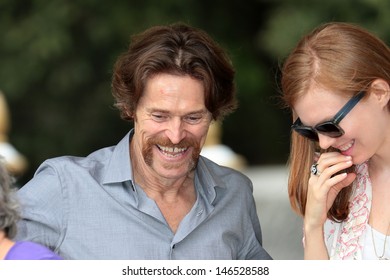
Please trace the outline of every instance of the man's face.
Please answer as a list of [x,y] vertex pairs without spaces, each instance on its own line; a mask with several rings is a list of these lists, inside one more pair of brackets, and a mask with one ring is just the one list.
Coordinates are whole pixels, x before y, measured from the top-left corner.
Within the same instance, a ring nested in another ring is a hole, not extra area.
[[[211,119],[211,113],[206,109],[204,99],[204,87],[201,81],[192,78],[188,76],[181,76],[166,74],[160,74],[151,78],[147,81],[144,93],[138,105],[135,113],[134,124],[135,133],[132,142],[135,159],[137,163],[147,172],[151,172],[158,176],[168,179],[180,178],[185,176],[194,169],[198,160],[201,149],[206,139],[207,133]],[[135,166],[136,171],[139,166]]]

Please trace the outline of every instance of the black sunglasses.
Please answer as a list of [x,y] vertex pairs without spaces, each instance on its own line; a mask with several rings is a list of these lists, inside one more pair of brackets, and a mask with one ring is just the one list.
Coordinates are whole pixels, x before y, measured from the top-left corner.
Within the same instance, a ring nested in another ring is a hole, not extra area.
[[341,136],[344,134],[344,130],[338,125],[341,121],[353,108],[357,103],[361,100],[365,93],[365,91],[361,91],[350,99],[333,118],[332,120],[326,121],[317,125],[313,127],[303,125],[300,119],[298,118],[291,127],[294,130],[301,135],[313,141],[319,141],[318,132],[329,137],[336,138]]

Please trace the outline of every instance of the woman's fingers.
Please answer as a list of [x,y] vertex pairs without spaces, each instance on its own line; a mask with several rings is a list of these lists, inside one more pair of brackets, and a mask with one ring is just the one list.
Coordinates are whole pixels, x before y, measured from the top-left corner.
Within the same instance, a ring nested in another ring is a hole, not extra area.
[[335,199],[338,194],[342,189],[351,184],[356,177],[355,173],[347,173],[343,171],[353,165],[351,156],[345,156],[336,152],[332,152],[321,154],[314,169],[316,168],[318,172],[313,172],[309,179],[308,192],[305,214],[305,222],[312,228],[319,227],[323,225],[327,217],[327,214]]
[[345,156],[338,153],[332,152],[334,153],[326,153],[321,155],[317,162],[317,169],[321,175],[322,174],[325,173],[326,177],[331,176],[340,171],[353,165],[351,156]]

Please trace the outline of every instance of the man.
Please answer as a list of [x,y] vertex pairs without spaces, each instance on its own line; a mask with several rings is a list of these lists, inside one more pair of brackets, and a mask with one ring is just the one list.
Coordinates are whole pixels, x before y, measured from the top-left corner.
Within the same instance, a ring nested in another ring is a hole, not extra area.
[[134,122],[134,127],[118,145],[98,150],[85,158],[63,157],[47,160],[37,171],[33,179],[18,192],[25,205],[24,218],[20,225],[18,238],[34,240],[51,248],[67,259],[271,259],[262,246],[261,231],[252,193],[252,183],[247,177],[231,169],[219,166],[200,155],[211,120],[218,120],[235,109],[234,71],[224,51],[203,31],[181,24],[153,27],[134,37],[127,52],[120,56],[114,68],[112,86],[117,108],[121,111],[122,118]]

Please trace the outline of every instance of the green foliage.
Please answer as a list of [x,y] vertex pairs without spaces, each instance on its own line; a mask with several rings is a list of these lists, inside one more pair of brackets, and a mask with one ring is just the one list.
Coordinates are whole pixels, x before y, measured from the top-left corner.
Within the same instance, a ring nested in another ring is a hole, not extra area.
[[265,32],[262,32],[258,38],[258,42],[262,49],[275,58],[282,58],[288,54],[300,37],[322,23],[333,21],[339,21],[355,23],[370,30],[386,41],[390,41],[390,19],[389,15],[390,11],[390,2],[386,0],[350,0],[342,1],[336,0],[320,1],[316,0],[312,1],[304,0],[297,1],[291,0],[278,1],[279,5],[274,10],[270,16],[265,28]]
[[[30,169],[22,180],[28,180],[41,162],[47,158],[67,154],[84,156],[98,148],[114,144],[127,132],[131,125],[119,119],[119,113],[112,107],[113,101],[110,91],[111,70],[117,56],[127,48],[131,35],[139,32],[152,25],[183,21],[206,30],[231,52],[234,65],[248,65],[257,72],[263,66],[253,66],[253,59],[250,54],[255,52],[253,36],[261,22],[255,16],[262,13],[255,11],[265,5],[250,0],[248,5],[244,5],[239,1],[193,1],[169,0],[163,2],[147,0],[141,1],[107,1],[87,0],[77,1],[55,0],[48,1],[38,0],[15,1],[11,0],[2,0],[0,4],[0,30],[3,39],[0,45],[0,89],[5,93],[11,108],[11,122],[10,141],[30,161]],[[256,91],[262,79],[256,78],[255,73],[250,73],[251,83],[244,82],[249,90]],[[241,62],[241,54],[246,54],[245,61]],[[232,11],[236,13],[237,17],[232,17]]]
[[[348,0],[344,1],[334,0],[321,1],[317,0],[280,0],[268,16],[268,20],[262,28],[263,31],[259,33],[257,38],[258,50],[266,56],[280,67],[288,54],[302,36],[319,25],[327,22],[336,21],[354,23],[366,28],[390,44],[390,2],[386,0]],[[276,139],[281,139],[285,145],[285,133],[291,123],[291,117],[286,118],[286,111],[283,111],[284,114],[272,124],[285,129],[278,132]],[[273,92],[278,97],[278,80],[276,79],[275,84],[276,86]],[[276,73],[274,77],[278,77],[279,73]],[[275,157],[279,158],[280,154]]]
[[12,127],[10,133],[11,143],[29,159],[30,169],[22,180],[28,180],[39,164],[46,158],[66,154],[84,156],[98,148],[115,144],[130,128],[131,124],[120,120],[118,112],[112,107],[113,101],[110,91],[111,70],[116,57],[127,48],[131,35],[139,32],[152,25],[182,21],[204,29],[225,47],[230,54],[237,73],[237,87],[240,106],[236,113],[226,119],[223,128],[223,141],[253,164],[284,163],[288,155],[290,116],[278,106],[277,71],[280,63],[302,34],[323,22],[333,20],[357,22],[374,31],[385,40],[390,40],[389,2],[384,0],[338,1],[312,1],[210,0],[123,1],[117,0],[109,1],[87,0],[74,1],[58,0],[27,0],[23,1],[1,0],[0,5],[0,32],[2,39],[0,46],[0,89],[5,93],[11,108]]

